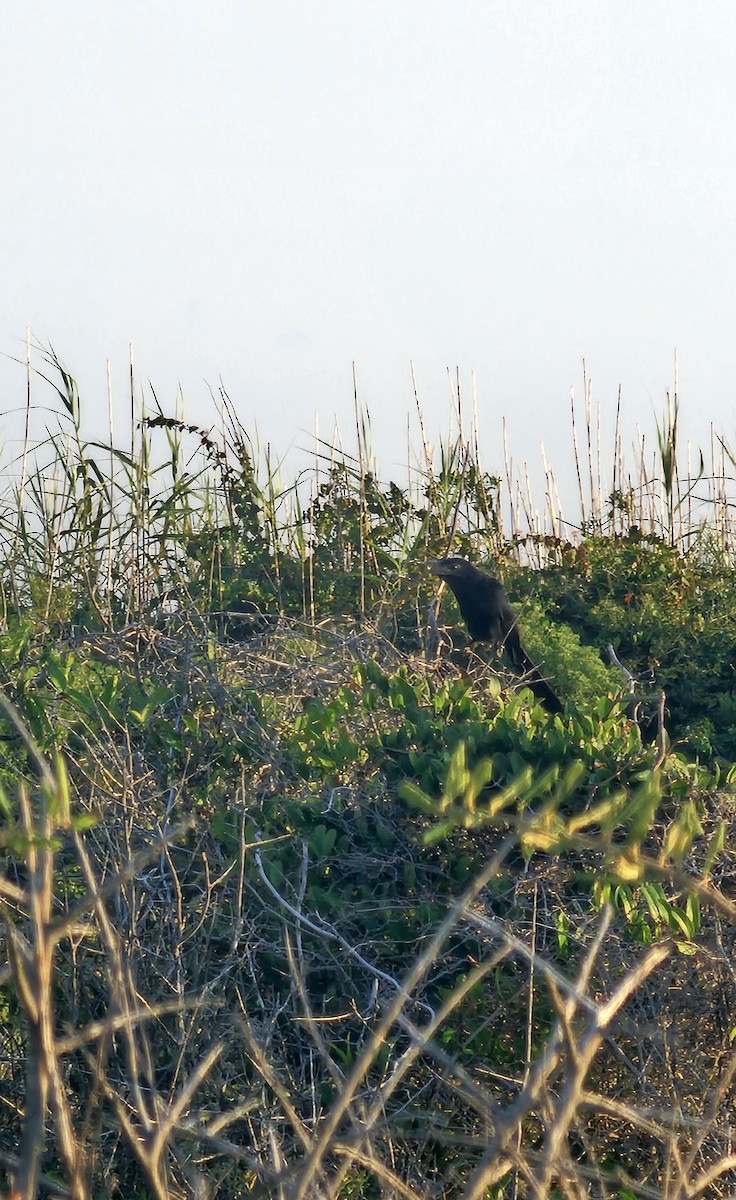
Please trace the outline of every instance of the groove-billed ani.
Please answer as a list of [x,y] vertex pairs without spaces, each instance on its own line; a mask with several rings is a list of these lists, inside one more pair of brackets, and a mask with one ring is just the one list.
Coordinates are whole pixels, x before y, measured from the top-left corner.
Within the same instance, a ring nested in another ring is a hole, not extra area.
[[525,652],[521,643],[515,616],[504,587],[500,581],[484,573],[467,560],[457,557],[432,560],[430,565],[433,572],[447,583],[455,595],[461,614],[472,640],[491,642],[501,646],[506,652],[517,671],[524,675],[524,681],[550,712],[562,712],[562,704]]

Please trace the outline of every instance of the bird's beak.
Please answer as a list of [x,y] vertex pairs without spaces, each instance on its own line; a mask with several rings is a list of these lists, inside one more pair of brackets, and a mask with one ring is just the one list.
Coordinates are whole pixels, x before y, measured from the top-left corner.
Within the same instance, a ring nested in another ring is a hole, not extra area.
[[429,565],[432,572],[439,577],[443,578],[447,576],[448,572],[443,560],[439,559],[433,559],[429,561]]

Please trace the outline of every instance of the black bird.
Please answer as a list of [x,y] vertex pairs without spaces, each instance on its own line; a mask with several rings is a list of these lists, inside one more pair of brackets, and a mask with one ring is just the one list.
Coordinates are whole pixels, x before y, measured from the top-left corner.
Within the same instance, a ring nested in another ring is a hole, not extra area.
[[478,569],[475,565],[459,556],[434,560],[430,564],[433,572],[446,582],[455,595],[462,617],[473,641],[488,641],[500,646],[505,650],[517,671],[524,675],[524,681],[550,712],[555,713],[563,711],[561,703],[539,671],[526,654],[521,643],[515,616],[504,587],[499,580]]

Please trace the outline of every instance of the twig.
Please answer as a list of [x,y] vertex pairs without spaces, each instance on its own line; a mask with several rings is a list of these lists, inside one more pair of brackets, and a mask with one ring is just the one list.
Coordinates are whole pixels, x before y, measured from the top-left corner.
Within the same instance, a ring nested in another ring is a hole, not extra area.
[[[288,902],[269,880],[263,866],[260,850],[256,849],[254,855],[257,870],[264,885],[278,903],[297,921],[319,937],[336,940],[344,951],[372,975],[390,986],[398,993],[403,993],[402,984],[395,978],[372,964],[333,927],[321,920],[318,924]],[[433,1016],[433,1010],[422,1001],[417,1001],[418,1005]],[[259,841],[261,836],[257,834]]]

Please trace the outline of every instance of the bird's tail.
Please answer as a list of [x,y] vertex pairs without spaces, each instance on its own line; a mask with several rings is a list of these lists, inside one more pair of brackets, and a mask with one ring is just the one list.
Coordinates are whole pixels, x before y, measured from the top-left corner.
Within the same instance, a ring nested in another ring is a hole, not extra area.
[[563,711],[563,706],[559,699],[545,679],[541,675],[538,670],[534,667],[533,676],[526,681],[533,692],[550,713],[559,713]]
[[529,687],[550,713],[559,713],[563,711],[563,705],[547,681],[542,675],[538,668],[528,656],[519,641],[516,654],[513,659],[515,665],[522,675],[522,681],[524,685]]

